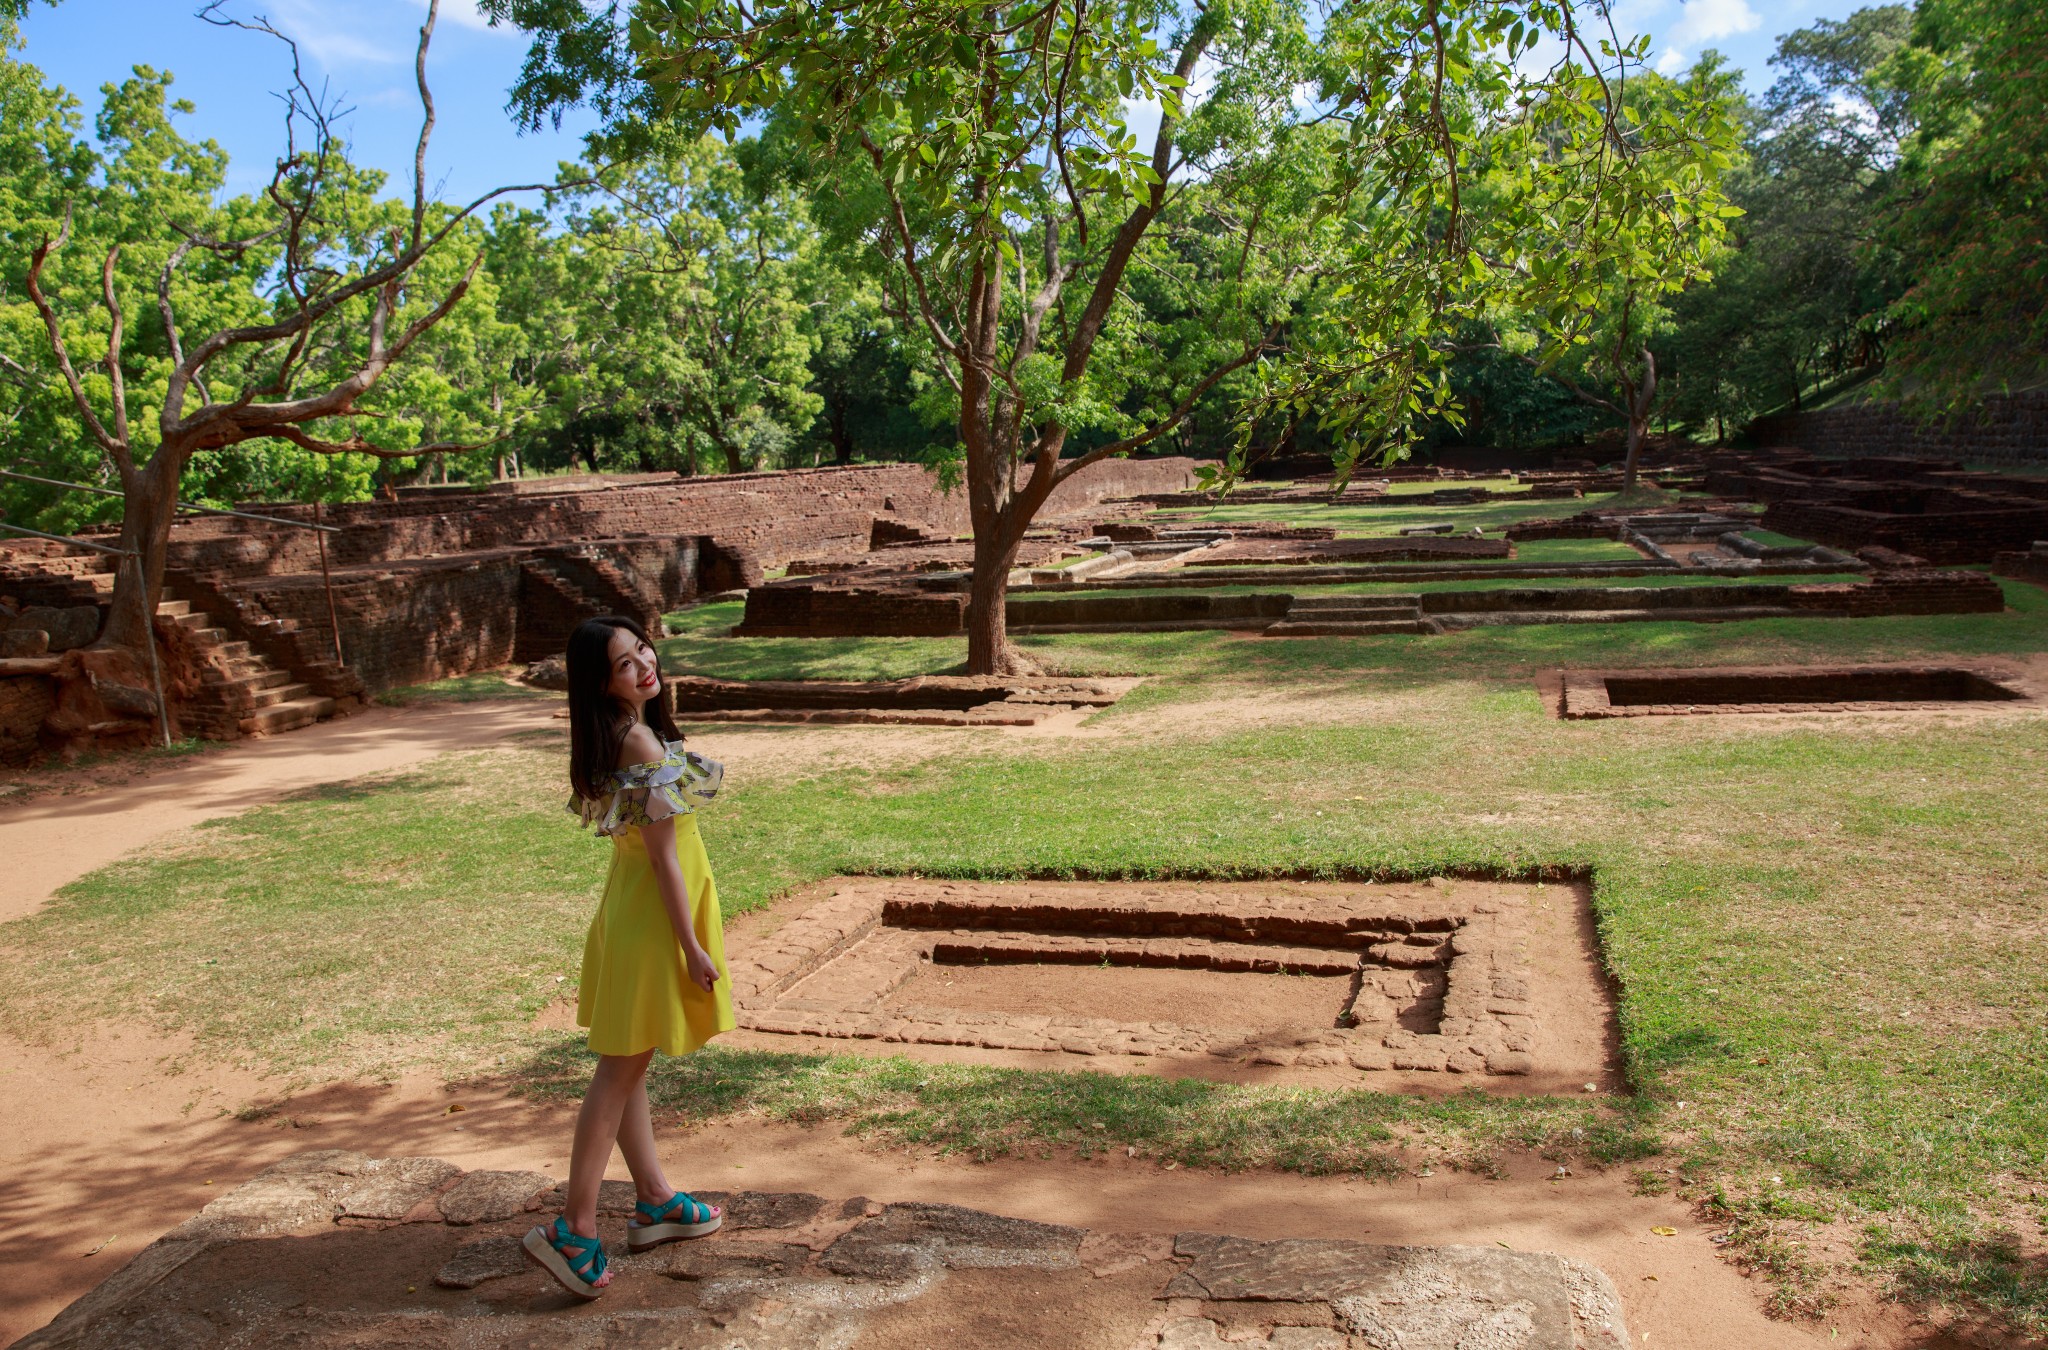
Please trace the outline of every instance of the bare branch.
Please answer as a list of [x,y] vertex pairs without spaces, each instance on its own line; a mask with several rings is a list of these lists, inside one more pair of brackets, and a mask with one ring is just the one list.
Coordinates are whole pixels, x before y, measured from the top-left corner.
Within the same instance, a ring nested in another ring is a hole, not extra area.
[[915,243],[901,199],[887,173],[882,152],[863,128],[859,141],[868,152],[890,203],[891,215],[903,252],[903,262],[913,284],[920,316],[940,347],[947,355],[957,357],[960,351],[955,343],[943,330],[933,310],[920,264],[917,259]]
[[420,30],[416,56],[416,81],[423,109],[423,120],[415,151],[415,176],[411,239],[412,248],[418,248],[423,232],[426,209],[426,191],[425,168],[429,140],[436,121],[435,107],[426,75],[426,63],[429,45],[438,15],[439,0],[429,0],[427,16]]
[[121,364],[121,350],[124,334],[124,315],[117,298],[115,286],[115,271],[121,246],[117,243],[109,247],[103,266],[102,277],[104,302],[111,318],[105,367],[110,381],[115,437],[124,444],[130,442],[125,390],[125,379]]
[[314,437],[295,424],[281,423],[275,425],[256,425],[247,429],[251,438],[263,436],[286,440],[307,450],[324,454],[359,453],[385,459],[404,459],[439,453],[461,453],[485,448],[503,441],[512,434],[509,429],[494,438],[475,442],[437,441],[402,450],[381,448],[355,435],[344,442]]
[[132,472],[132,461],[127,443],[110,434],[90,404],[63,338],[58,317],[40,287],[40,276],[49,256],[69,241],[71,226],[71,209],[68,203],[58,237],[53,241],[47,235],[32,253],[26,280],[26,289],[44,323],[55,356],[72,395],[74,403],[95,438],[124,474]]

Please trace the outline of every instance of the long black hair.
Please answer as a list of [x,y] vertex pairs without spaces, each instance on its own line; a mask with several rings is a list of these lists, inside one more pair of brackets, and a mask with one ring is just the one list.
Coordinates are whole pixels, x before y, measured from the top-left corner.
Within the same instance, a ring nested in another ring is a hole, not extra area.
[[[566,659],[571,746],[570,776],[575,793],[590,800],[603,796],[604,785],[616,769],[619,750],[633,722],[627,707],[606,692],[612,676],[611,645],[619,631],[626,631],[651,648],[653,643],[639,622],[622,616],[600,616],[583,621],[572,633],[567,644]],[[663,686],[643,706],[641,718],[666,743],[681,740]]]

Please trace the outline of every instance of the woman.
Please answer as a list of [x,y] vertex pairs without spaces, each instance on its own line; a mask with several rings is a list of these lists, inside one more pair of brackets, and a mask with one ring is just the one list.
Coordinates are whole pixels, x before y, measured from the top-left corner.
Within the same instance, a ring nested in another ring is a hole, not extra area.
[[714,1232],[723,1220],[718,1210],[668,1186],[656,1154],[644,1077],[653,1053],[687,1054],[735,1024],[727,988],[717,894],[693,812],[720,787],[722,766],[686,751],[663,695],[656,654],[645,631],[629,618],[605,617],[587,620],[572,633],[567,651],[571,736],[572,811],[613,841],[613,857],[605,892],[586,939],[576,1017],[600,1059],[577,1119],[564,1214],[552,1224],[535,1227],[522,1239],[527,1255],[575,1295],[594,1300],[611,1279],[595,1226],[598,1191],[615,1140],[630,1169],[637,1195],[636,1218],[628,1224],[628,1247],[634,1251]]

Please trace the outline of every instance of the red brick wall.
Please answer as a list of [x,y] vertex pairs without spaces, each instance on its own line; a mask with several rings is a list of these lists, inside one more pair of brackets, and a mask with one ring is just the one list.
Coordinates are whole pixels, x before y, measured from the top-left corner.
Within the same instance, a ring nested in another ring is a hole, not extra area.
[[[915,464],[888,464],[772,473],[672,479],[557,492],[477,493],[354,503],[327,509],[326,520],[344,531],[328,537],[331,565],[363,564],[538,544],[633,535],[705,535],[725,546],[747,549],[771,568],[805,553],[867,548],[875,516],[887,514],[949,536],[969,530],[964,489],[942,494],[932,473]],[[183,521],[174,530],[169,564],[185,570],[224,570],[240,577],[318,571],[317,542],[311,532],[223,517]],[[1062,484],[1045,507],[1046,518],[1086,511],[1105,498],[1179,489],[1193,482],[1194,461],[1183,458],[1103,461]],[[262,514],[311,521],[309,505],[253,505]]]
[[1823,455],[1897,455],[1955,457],[1986,464],[2037,465],[2048,463],[2048,388],[2008,396],[1987,398],[1977,412],[1952,420],[1918,421],[1903,414],[1893,402],[1866,403],[1813,412],[1787,414],[1759,419],[1751,425],[1751,434],[1764,446],[1794,446]]
[[53,679],[41,676],[0,677],[0,764],[17,764],[23,762],[37,750],[39,728],[55,704]]

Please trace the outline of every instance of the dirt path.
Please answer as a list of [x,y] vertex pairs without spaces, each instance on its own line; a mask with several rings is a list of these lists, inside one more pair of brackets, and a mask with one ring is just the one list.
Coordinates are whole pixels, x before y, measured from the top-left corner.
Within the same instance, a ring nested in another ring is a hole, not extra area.
[[[1640,1346],[1722,1350],[1936,1346],[1894,1309],[1854,1306],[1824,1325],[1775,1323],[1761,1313],[1764,1290],[1718,1259],[1709,1235],[1676,1200],[1634,1195],[1624,1169],[1551,1181],[1552,1164],[1534,1157],[1514,1158],[1500,1181],[1451,1172],[1389,1184],[1277,1174],[1166,1170],[1144,1158],[1012,1159],[983,1164],[908,1152],[885,1152],[826,1127],[808,1129],[740,1120],[710,1126],[668,1122],[660,1130],[670,1173],[689,1186],[953,1202],[1000,1213],[1118,1232],[1205,1230],[1255,1237],[1314,1236],[1397,1243],[1502,1244],[1593,1261],[1615,1278]],[[166,1073],[160,1059],[178,1047],[134,1034],[97,1036],[82,1053],[56,1054],[0,1040],[0,1132],[13,1156],[0,1176],[0,1210],[12,1220],[0,1234],[0,1344],[37,1327],[209,1200],[287,1153],[345,1147],[378,1155],[433,1154],[465,1166],[564,1172],[574,1108],[412,1079],[391,1086],[333,1085],[301,1093],[271,1114],[247,1121],[234,1114],[265,1087],[252,1076],[207,1065]]]
[[236,814],[306,788],[407,768],[446,752],[495,743],[515,733],[549,726],[555,704],[540,700],[497,700],[464,704],[437,704],[404,709],[375,708],[282,736],[244,741],[138,773],[129,768],[108,768],[106,786],[91,784],[92,771],[56,771],[60,776],[82,778],[77,790],[50,792],[17,805],[0,807],[0,856],[10,861],[0,876],[0,923],[34,913],[57,889],[151,841],[209,819]]

